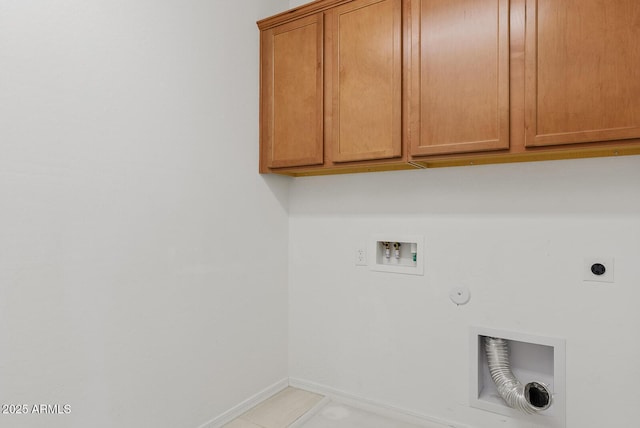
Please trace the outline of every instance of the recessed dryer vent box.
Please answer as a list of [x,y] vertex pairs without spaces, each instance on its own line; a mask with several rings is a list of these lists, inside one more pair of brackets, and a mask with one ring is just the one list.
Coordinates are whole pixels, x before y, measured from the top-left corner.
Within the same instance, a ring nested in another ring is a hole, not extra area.
[[[566,424],[565,351],[565,341],[557,338],[535,336],[514,332],[477,327],[472,327],[470,334],[471,365],[470,370],[470,406],[508,416],[519,420],[533,422],[545,427],[556,428],[565,428]],[[552,394],[552,404],[550,408],[533,415],[527,415],[508,406],[499,394],[489,372],[484,345],[484,337],[491,337],[507,339],[509,344],[510,361],[513,374],[524,384],[534,381],[543,383],[550,387]]]
[[390,234],[372,236],[369,253],[375,256],[369,265],[371,270],[385,272],[419,275],[424,275],[424,237],[420,235],[398,235]]

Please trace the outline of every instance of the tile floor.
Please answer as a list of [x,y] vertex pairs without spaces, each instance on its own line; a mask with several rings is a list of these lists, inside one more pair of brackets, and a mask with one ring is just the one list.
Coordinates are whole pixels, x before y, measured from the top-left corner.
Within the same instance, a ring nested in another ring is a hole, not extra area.
[[[289,387],[250,410],[223,428],[285,428],[289,427],[298,428],[446,428],[441,425],[425,423],[415,424],[400,421],[372,413],[334,401],[324,400],[324,396],[295,388]],[[307,414],[313,408],[314,412]],[[322,403],[321,408],[316,408]]]
[[[427,425],[416,425],[400,421],[372,413],[343,404],[335,402],[330,402],[299,427],[301,428],[423,428]],[[437,428],[434,424],[432,427]]]
[[324,397],[320,395],[292,387],[288,387],[279,393],[260,404],[242,415],[238,418],[225,426],[224,428],[284,428],[288,427],[320,402]]

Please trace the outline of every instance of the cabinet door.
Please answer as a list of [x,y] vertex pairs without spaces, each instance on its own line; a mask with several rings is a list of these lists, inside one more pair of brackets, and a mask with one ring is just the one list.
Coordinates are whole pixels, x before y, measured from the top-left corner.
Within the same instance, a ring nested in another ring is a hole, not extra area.
[[402,9],[402,0],[357,0],[327,11],[326,20],[326,97],[327,101],[325,118],[327,130],[327,144],[331,152],[331,161],[339,162],[392,158],[401,156],[402,152]]
[[266,172],[268,168],[276,168],[300,166],[319,165],[323,163],[323,14],[317,14],[312,16],[294,21],[265,31],[261,33],[261,86],[262,95],[261,128],[261,172]]
[[408,127],[411,155],[433,155],[505,149],[509,148],[509,0],[412,0],[408,25],[410,48],[407,64],[409,81],[407,94],[409,117]]
[[526,0],[526,23],[526,146],[543,146],[634,138],[640,138],[640,0]]

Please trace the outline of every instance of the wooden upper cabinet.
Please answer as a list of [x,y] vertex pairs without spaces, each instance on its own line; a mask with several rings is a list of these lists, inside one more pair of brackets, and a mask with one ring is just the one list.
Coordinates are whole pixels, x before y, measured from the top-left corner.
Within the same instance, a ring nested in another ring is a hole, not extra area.
[[343,162],[393,158],[402,156],[402,0],[357,0],[328,10],[325,17],[325,101],[326,148],[330,151],[329,159],[333,162]]
[[258,21],[261,37],[260,172],[285,174],[294,176],[583,157],[640,154],[640,0],[317,0]]
[[260,166],[261,172],[267,172],[269,168],[277,168],[318,165],[323,164],[323,48],[324,37],[322,12],[314,15],[281,25],[261,32],[261,159]]
[[509,148],[509,0],[411,0],[407,26],[409,45],[409,52],[407,60],[408,88],[405,105],[408,113],[408,129],[410,144],[410,154],[414,156],[476,152]]
[[526,69],[525,94],[526,147],[640,138],[640,0],[526,0]]

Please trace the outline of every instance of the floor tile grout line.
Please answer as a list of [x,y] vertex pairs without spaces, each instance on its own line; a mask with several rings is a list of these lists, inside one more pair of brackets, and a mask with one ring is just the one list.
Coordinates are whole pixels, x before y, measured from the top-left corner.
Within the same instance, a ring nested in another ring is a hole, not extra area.
[[322,401],[323,395],[290,386],[249,410],[244,414],[238,417],[243,419],[242,420],[255,425],[261,428],[286,428],[290,427],[307,414],[312,409],[316,406],[317,402]]
[[287,428],[303,428],[305,424],[317,414],[324,407],[331,402],[331,398],[325,395],[317,394],[323,396],[315,405],[310,408],[302,415],[290,424]]

